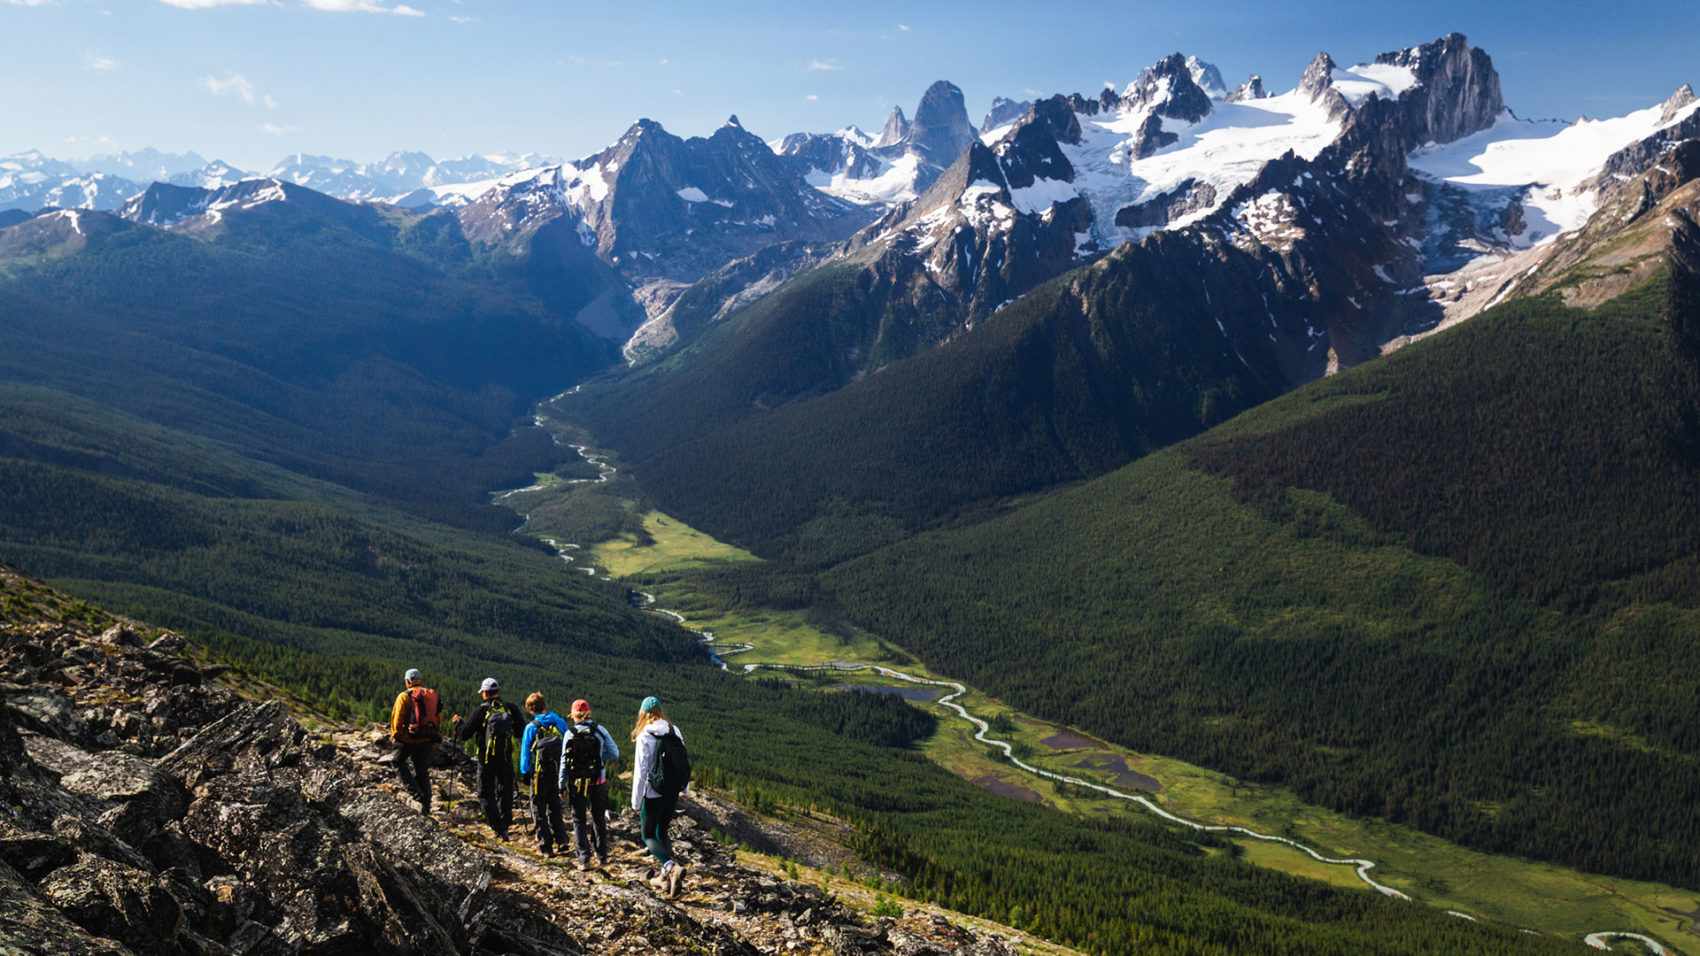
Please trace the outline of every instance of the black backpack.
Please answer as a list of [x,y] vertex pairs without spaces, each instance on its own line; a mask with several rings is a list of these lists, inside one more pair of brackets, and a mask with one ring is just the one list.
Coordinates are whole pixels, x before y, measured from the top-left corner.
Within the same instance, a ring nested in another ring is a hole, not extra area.
[[485,722],[485,743],[483,751],[483,762],[488,763],[498,760],[510,759],[514,734],[514,722],[507,705],[498,702],[493,704],[487,714]]
[[601,735],[595,722],[589,720],[583,728],[575,725],[563,745],[563,759],[562,777],[573,787],[581,791],[602,777],[604,772]]
[[675,730],[670,729],[666,735],[660,737],[654,764],[650,770],[648,786],[662,796],[674,796],[684,791],[691,779],[691,764],[682,739]]
[[539,717],[532,722],[535,729],[531,746],[530,762],[534,772],[534,791],[553,792],[560,768],[563,738],[559,727],[553,723],[543,723]]

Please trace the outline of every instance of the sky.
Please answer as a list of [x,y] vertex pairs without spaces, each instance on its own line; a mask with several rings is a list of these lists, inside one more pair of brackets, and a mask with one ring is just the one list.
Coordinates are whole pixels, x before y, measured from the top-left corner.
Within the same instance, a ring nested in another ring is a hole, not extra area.
[[1345,66],[1456,31],[1493,56],[1508,106],[1525,118],[1613,117],[1661,101],[1683,83],[1700,83],[1700,1],[1666,0],[1612,4],[1566,0],[1441,0],[1419,3],[1245,0],[1218,2],[863,0],[853,4],[541,0],[0,0],[0,156],[32,149],[67,160],[145,147],[187,152],[261,172],[297,151],[368,162],[398,150],[420,150],[440,159],[477,153],[533,152],[571,159],[595,153],[643,116],[682,136],[709,135],[732,114],[763,138],[858,125],[877,132],[894,104],[911,114],[924,88],[941,78],[960,86],[976,125],[995,95],[1019,99],[1124,86],[1145,66],[1177,50],[1217,64],[1230,86],[1257,72],[1272,93],[1290,89],[1318,50]]

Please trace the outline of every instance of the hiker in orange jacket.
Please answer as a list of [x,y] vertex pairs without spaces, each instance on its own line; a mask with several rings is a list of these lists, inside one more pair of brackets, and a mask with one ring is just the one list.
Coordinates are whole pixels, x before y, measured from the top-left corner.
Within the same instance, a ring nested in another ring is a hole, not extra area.
[[431,787],[429,774],[434,746],[439,736],[439,703],[437,690],[425,687],[419,669],[409,669],[404,676],[405,689],[397,696],[392,711],[390,733],[396,749],[394,764],[402,788],[419,802],[423,814],[431,813]]

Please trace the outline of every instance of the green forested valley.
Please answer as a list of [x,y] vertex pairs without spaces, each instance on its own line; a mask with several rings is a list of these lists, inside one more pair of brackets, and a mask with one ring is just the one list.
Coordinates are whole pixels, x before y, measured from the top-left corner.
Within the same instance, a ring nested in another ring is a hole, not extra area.
[[827,571],[820,584],[851,619],[1015,704],[1128,744],[1289,787],[1304,798],[1349,812],[1407,822],[1467,845],[1694,887],[1700,884],[1700,773],[1692,669],[1700,620],[1694,599],[1697,377],[1686,332],[1695,317],[1679,276],[1592,311],[1566,308],[1555,297],[1518,301],[1373,364],[1296,391],[1203,436],[988,522],[918,537]]
[[823,566],[900,539],[921,528],[981,518],[1000,499],[1104,473],[1142,454],[1197,433],[1279,392],[1277,369],[1247,364],[1222,346],[1221,334],[1200,303],[1168,296],[1172,260],[1131,248],[1033,290],[945,349],[929,350],[856,378],[850,360],[914,317],[879,314],[867,275],[839,264],[804,275],[710,330],[699,341],[659,364],[612,376],[552,403],[556,414],[587,428],[640,474],[645,490],[691,525],[803,566]]
[[[78,249],[7,260],[0,288],[0,557],[68,594],[9,588],[0,610],[7,623],[65,614],[96,621],[104,609],[181,632],[251,687],[273,687],[324,713],[373,718],[385,713],[406,667],[422,667],[456,710],[471,709],[477,680],[494,674],[520,695],[537,688],[557,702],[587,695],[616,730],[645,694],[660,695],[687,729],[706,780],[752,798],[828,808],[856,826],[859,852],[906,877],[894,890],[1004,920],[1091,952],[1230,953],[1529,953],[1572,950],[1574,943],[1461,921],[1427,909],[1255,869],[1222,842],[1143,821],[1083,821],[995,795],[928,762],[912,744],[934,732],[934,719],[894,698],[752,682],[712,667],[691,633],[630,607],[624,587],[577,573],[515,528],[519,516],[486,504],[488,491],[527,484],[540,473],[584,474],[542,430],[523,428],[532,402],[561,390],[608,356],[525,288],[526,267],[473,259],[440,231],[422,252],[383,221],[347,221],[310,209],[275,211],[282,223],[231,216],[231,233],[209,242],[123,227]],[[497,343],[464,362],[469,341]],[[615,514],[585,519],[618,528]]]

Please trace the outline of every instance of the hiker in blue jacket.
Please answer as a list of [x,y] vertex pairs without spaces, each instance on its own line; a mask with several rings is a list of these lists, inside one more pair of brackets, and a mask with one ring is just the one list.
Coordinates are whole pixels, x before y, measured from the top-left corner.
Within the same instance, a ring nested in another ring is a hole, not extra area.
[[566,795],[572,809],[574,842],[580,871],[588,868],[590,856],[594,852],[600,865],[607,864],[609,851],[607,819],[608,765],[621,755],[607,728],[591,719],[591,707],[586,699],[574,700],[570,711],[572,723],[564,743],[559,776],[559,788]]
[[546,857],[554,857],[556,847],[566,849],[567,839],[564,823],[559,776],[563,742],[570,728],[566,721],[548,709],[544,695],[539,692],[528,696],[524,705],[533,718],[526,725],[521,739],[519,772],[521,781],[527,784],[539,851]]

